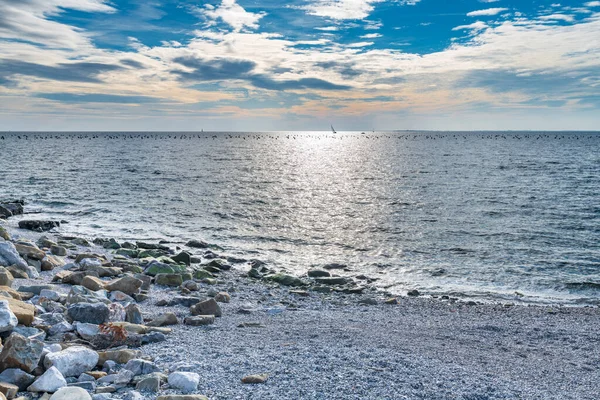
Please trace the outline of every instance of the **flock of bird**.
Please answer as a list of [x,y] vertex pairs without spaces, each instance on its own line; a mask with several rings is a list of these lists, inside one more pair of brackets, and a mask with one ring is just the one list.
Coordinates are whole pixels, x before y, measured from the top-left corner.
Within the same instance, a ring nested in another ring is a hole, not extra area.
[[334,134],[314,133],[310,134],[300,133],[222,133],[215,134],[177,133],[42,133],[5,133],[0,136],[0,140],[14,139],[21,140],[80,140],[84,139],[133,140],[163,140],[222,139],[260,140],[267,139],[275,140],[284,139],[292,140],[309,138],[317,140],[326,139],[334,139],[361,138],[373,140],[386,139],[416,140],[421,139],[428,140],[451,139],[470,139],[474,138],[492,140],[521,140],[525,139],[546,140],[576,140],[600,138],[600,135],[593,133],[584,134],[548,133],[429,133],[401,133],[375,132],[367,134],[363,132],[359,134],[355,133],[340,133]]

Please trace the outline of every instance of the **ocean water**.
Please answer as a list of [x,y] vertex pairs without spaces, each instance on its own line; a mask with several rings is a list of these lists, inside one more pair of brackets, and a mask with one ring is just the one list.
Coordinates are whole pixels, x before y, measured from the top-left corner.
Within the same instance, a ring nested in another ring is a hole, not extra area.
[[600,304],[600,133],[488,132],[401,132],[340,132],[336,135],[327,132],[199,133],[0,133],[0,198],[25,198],[28,210],[36,213],[24,217],[66,220],[60,232],[91,237],[99,236],[126,239],[165,239],[179,244],[196,237],[220,245],[227,254],[264,260],[271,265],[301,274],[311,267],[333,262],[346,264],[356,273],[378,278],[376,285],[398,294],[414,288],[428,294],[443,294],[488,300],[504,299],[528,302],[562,302],[572,304]]

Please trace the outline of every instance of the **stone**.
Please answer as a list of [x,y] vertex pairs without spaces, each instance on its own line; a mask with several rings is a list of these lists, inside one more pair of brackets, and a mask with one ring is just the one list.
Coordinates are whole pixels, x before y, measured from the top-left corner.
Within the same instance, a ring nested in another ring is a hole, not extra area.
[[184,324],[192,326],[201,326],[213,324],[215,321],[215,316],[213,315],[199,315],[195,316],[187,317],[184,320]]
[[99,379],[107,375],[107,373],[103,371],[89,371],[85,374],[90,376],[95,380]]
[[142,280],[143,283],[141,287],[140,286],[140,290],[144,291],[148,291],[150,288],[152,283],[152,279],[150,276],[143,274],[135,274],[134,277],[140,280]]
[[265,383],[268,379],[268,375],[266,374],[261,374],[259,375],[250,375],[246,376],[241,379],[242,383],[247,384],[256,384]]
[[92,340],[102,333],[100,331],[99,325],[79,322],[74,324],[76,332],[80,336],[85,340],[91,341]]
[[323,268],[327,270],[340,269],[347,269],[347,265],[346,264],[334,263],[330,263],[323,266]]
[[27,263],[21,257],[17,251],[13,243],[0,239],[0,266],[7,266],[16,265],[25,268],[27,267]]
[[7,230],[4,227],[0,226],[0,238],[5,239],[3,240],[10,241],[11,239],[11,237]]
[[14,280],[14,278],[10,271],[3,267],[0,267],[0,285],[5,286],[12,287],[12,284]]
[[378,303],[376,299],[374,298],[366,298],[359,300],[357,303],[361,305],[377,305]]
[[179,322],[175,314],[170,312],[162,314],[146,325],[148,326],[152,326],[157,327],[171,325],[177,325]]
[[17,318],[11,310],[9,306],[8,300],[0,300],[0,332],[4,332],[11,331],[17,326],[18,322]]
[[103,366],[107,360],[113,361],[119,364],[125,364],[134,359],[138,359],[142,354],[139,350],[127,349],[121,349],[117,350],[102,351],[98,352],[99,357],[98,364],[99,366]]
[[92,398],[88,392],[84,388],[79,387],[70,386],[72,387],[63,387],[56,391],[50,398],[50,400],[91,400]]
[[105,297],[105,293],[101,291],[94,292],[82,286],[75,285],[77,286],[72,286],[70,291],[67,297],[67,305],[79,303],[102,303],[109,304],[110,300]]
[[60,293],[54,290],[46,289],[44,289],[40,291],[39,297],[42,298],[57,302],[61,301],[61,297]]
[[0,382],[0,393],[1,393],[8,399],[13,399],[17,394],[19,390],[19,387],[13,384],[5,382]]
[[57,256],[63,256],[63,257],[67,255],[67,250],[65,247],[57,245],[53,245],[49,248],[51,249],[51,253]]
[[285,286],[302,286],[306,284],[300,279],[294,276],[287,274],[279,273],[265,276],[265,279],[278,283]]
[[0,373],[0,382],[4,382],[12,384],[17,386],[20,391],[25,391],[30,384],[34,381],[35,377],[18,368],[9,368]]
[[56,221],[44,220],[21,220],[18,224],[19,228],[27,230],[30,230],[39,232],[48,231],[58,227],[60,227],[60,222]]
[[31,327],[27,327],[20,325],[19,325],[13,329],[13,333],[17,333],[25,337],[30,339],[34,339],[42,341],[46,339],[46,333],[42,330],[37,328]]
[[385,304],[392,305],[398,304],[399,302],[397,297],[391,297],[393,298],[388,298],[385,300]]
[[188,296],[175,296],[174,298],[168,301],[165,305],[171,305],[169,306],[177,305],[181,305],[185,307],[190,307],[202,301],[202,299],[198,297]]
[[186,243],[187,248],[188,247],[197,248],[207,248],[211,246],[206,242],[201,240],[191,240]]
[[18,323],[26,326],[30,326],[33,323],[35,314],[35,306],[31,304],[8,297],[0,297],[0,300],[5,300],[9,302],[9,307],[13,314],[17,317]]
[[174,286],[180,286],[183,282],[183,280],[181,274],[174,274],[170,273],[166,274],[164,273],[160,273],[155,276],[155,284],[157,285]]
[[40,250],[36,245],[31,244],[15,243],[15,247],[17,251],[21,257],[36,260],[42,260],[46,255],[44,251]]
[[332,275],[327,271],[319,269],[312,269],[308,271],[307,274],[310,277],[329,277]]
[[[110,393],[98,393],[98,388],[95,395],[94,393],[92,396],[92,400],[114,400]],[[104,388],[99,388],[102,389],[106,389]]]
[[65,265],[64,261],[63,261],[56,257],[51,255],[47,255],[41,262],[41,270],[44,271],[50,271],[56,268],[61,267]]
[[218,292],[214,297],[215,301],[222,303],[229,303],[231,299],[231,297],[228,293],[224,292]]
[[141,311],[138,305],[133,303],[126,306],[125,309],[126,314],[125,317],[125,321],[128,322],[135,324],[143,324],[143,319]]
[[151,375],[139,381],[136,385],[136,390],[144,392],[158,392],[160,389],[160,382],[161,384],[160,378]]
[[[112,291],[114,292],[110,292],[109,299],[114,302],[122,303],[126,305],[131,303],[135,303],[135,299],[132,297],[120,291]],[[123,314],[123,319],[120,320],[124,320],[124,312]]]
[[352,283],[352,279],[347,277],[322,277],[318,278],[315,278],[315,281],[321,284],[330,285],[343,285],[347,284]]
[[21,294],[17,291],[10,287],[6,286],[1,286],[0,284],[0,292],[4,292],[4,297],[10,297],[16,300],[22,300]]
[[420,292],[418,290],[414,289],[407,292],[408,297],[409,296],[411,296],[415,297],[420,296]]
[[123,368],[132,372],[135,376],[142,375],[146,375],[151,373],[160,371],[160,369],[153,363],[149,361],[142,359],[132,359],[127,362]]
[[28,373],[33,371],[37,366],[42,355],[43,348],[43,344],[41,341],[29,339],[17,333],[12,333],[5,342],[1,353],[0,354],[0,370],[3,370],[11,368],[18,368]]
[[81,286],[93,291],[96,291],[104,289],[105,282],[100,279],[97,277],[89,275],[83,277],[81,281]]
[[21,292],[27,292],[32,293],[36,295],[40,295],[43,289],[44,290],[55,290],[57,286],[51,285],[21,285],[23,286],[19,286],[18,291]]
[[144,400],[145,398],[142,394],[136,391],[129,391],[123,398],[123,400]]
[[56,336],[63,337],[61,336],[68,332],[72,332],[74,329],[73,325],[66,321],[63,321],[51,326],[47,331],[50,336]]
[[194,279],[201,279],[210,278],[214,278],[214,275],[208,271],[201,269],[199,270],[194,271],[193,275]]
[[50,367],[46,372],[34,381],[33,384],[26,389],[31,392],[45,392],[54,393],[59,389],[68,385],[64,377],[59,370],[55,367]]
[[209,400],[207,396],[201,395],[195,394],[197,395],[162,395],[157,397],[156,400]]
[[141,339],[141,344],[143,345],[147,344],[154,343],[162,342],[166,340],[166,336],[163,333],[159,332],[150,332],[150,333],[143,335]]
[[176,255],[177,256],[172,257],[172,260],[178,263],[180,263],[185,264],[189,266],[191,263],[191,254],[187,252],[183,251]]
[[87,323],[99,325],[109,321],[109,307],[103,303],[77,303],[69,306],[67,310],[68,315],[72,320]]
[[213,299],[209,299],[198,303],[190,308],[190,310],[193,316],[202,315],[213,315],[216,317],[221,317],[222,313],[221,309],[217,302]]
[[39,278],[39,274],[36,268],[28,265],[22,266],[14,264],[6,268],[13,276],[14,278],[19,279]]
[[196,282],[192,280],[187,280],[183,282],[182,287],[190,291],[198,291],[200,288],[199,284]]
[[168,382],[171,387],[180,390],[185,393],[189,393],[195,391],[199,384],[200,377],[197,373],[191,372],[183,372],[179,371],[171,373],[168,377]]
[[126,294],[131,295],[138,292],[141,287],[143,283],[141,280],[136,278],[132,276],[127,275],[123,277],[115,280],[105,285],[105,289],[109,291],[120,291]]
[[66,377],[74,376],[78,376],[84,372],[91,370],[98,364],[99,356],[97,352],[82,346],[73,346],[56,353],[47,354],[44,360],[44,365],[46,368],[55,367]]

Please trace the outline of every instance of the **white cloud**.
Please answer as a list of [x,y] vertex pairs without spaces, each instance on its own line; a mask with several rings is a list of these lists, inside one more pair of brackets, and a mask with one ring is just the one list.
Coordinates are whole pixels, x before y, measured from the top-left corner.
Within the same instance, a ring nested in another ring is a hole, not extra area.
[[482,30],[488,28],[488,25],[481,21],[477,21],[471,24],[458,26],[453,28],[452,30],[454,31],[463,30]]
[[378,33],[371,33],[369,34],[361,35],[360,38],[367,39],[372,39],[382,37],[382,35]]
[[543,16],[538,17],[538,19],[546,21],[558,21],[573,22],[574,20],[573,16],[562,14],[553,14],[549,15]]
[[211,5],[206,5],[204,10],[200,12],[212,20],[222,19],[221,20],[232,27],[236,31],[240,31],[245,28],[257,29],[259,27],[258,23],[260,19],[267,15],[265,12],[253,13],[247,11],[233,0],[222,0],[221,4],[216,8]]
[[356,42],[358,43],[353,43],[346,45],[346,47],[353,48],[357,48],[366,47],[370,46],[374,44],[373,42]]
[[600,1],[593,1],[585,3],[585,6],[590,7],[600,7]]
[[316,30],[325,31],[338,31],[339,29],[339,27],[335,26],[328,26],[326,27],[319,27],[315,28]]
[[307,14],[338,20],[360,20],[368,17],[374,9],[374,4],[386,1],[384,0],[316,0],[311,4],[301,7],[309,13]]
[[490,9],[479,10],[467,13],[467,16],[493,16],[508,10],[507,8],[488,8]]

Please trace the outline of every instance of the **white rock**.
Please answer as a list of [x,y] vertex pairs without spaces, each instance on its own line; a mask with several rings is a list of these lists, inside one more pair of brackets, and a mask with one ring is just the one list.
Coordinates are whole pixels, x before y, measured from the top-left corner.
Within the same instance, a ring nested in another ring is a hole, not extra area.
[[100,334],[100,330],[98,325],[87,323],[78,322],[75,325],[77,333],[85,340],[89,340]]
[[52,393],[63,387],[67,386],[67,383],[64,377],[59,370],[55,367],[51,367],[42,375],[31,385],[26,389],[31,392],[48,392]]
[[14,245],[10,242],[6,241],[2,238],[0,238],[0,265],[5,265],[7,266],[16,265],[19,267],[26,269],[28,266],[24,259],[20,256]]
[[56,353],[47,354],[44,360],[44,366],[48,368],[55,366],[65,377],[78,376],[84,372],[92,370],[97,364],[99,357],[97,352],[82,346],[74,346]]
[[136,391],[132,391],[128,393],[127,394],[123,399],[126,400],[142,400],[146,399],[144,397],[140,392]]
[[9,302],[6,300],[0,300],[0,332],[4,332],[13,330],[17,326],[18,322],[17,318],[14,314],[9,307]]
[[199,383],[200,377],[197,373],[189,372],[172,372],[168,377],[168,382],[171,387],[177,389],[181,390],[183,392],[187,393],[195,391],[197,388]]
[[63,387],[54,393],[50,398],[50,400],[91,400],[92,398],[87,391],[82,388],[78,387]]
[[82,260],[79,263],[80,266],[85,268],[94,267],[98,267],[102,266],[102,262],[98,259],[94,258],[86,258]]

